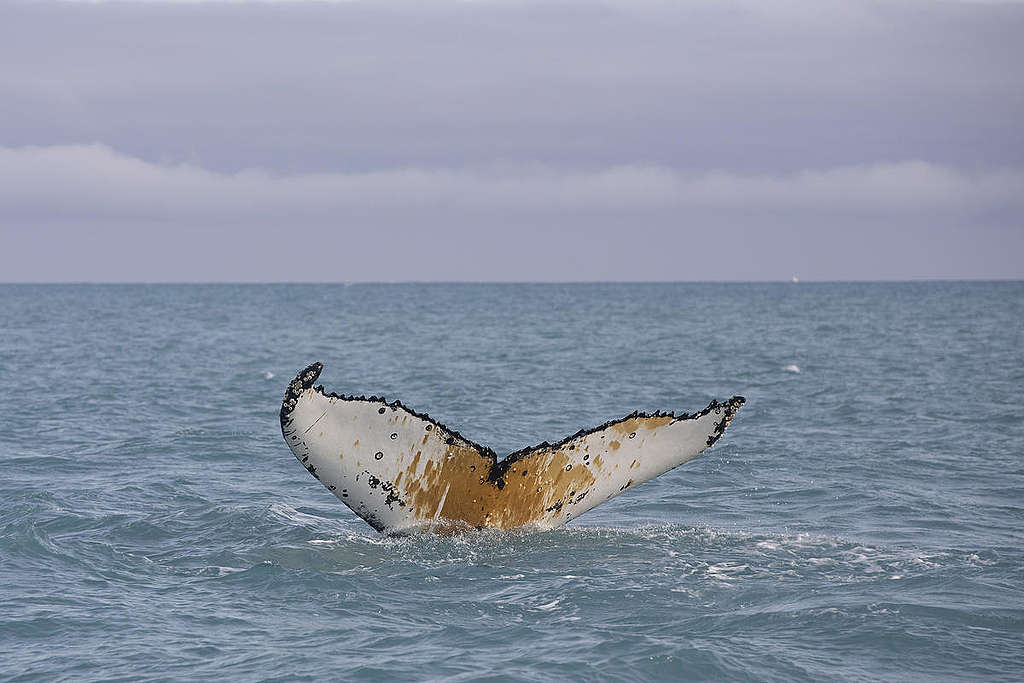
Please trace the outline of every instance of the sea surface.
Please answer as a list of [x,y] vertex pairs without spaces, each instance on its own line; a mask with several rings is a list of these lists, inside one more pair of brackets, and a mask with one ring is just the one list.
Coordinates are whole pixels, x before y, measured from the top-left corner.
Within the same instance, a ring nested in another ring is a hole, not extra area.
[[[0,680],[455,680],[1020,681],[1024,675],[1024,282],[895,284],[105,285],[0,285]],[[540,533],[481,531],[455,537],[378,535],[307,473],[282,441],[277,414],[285,387],[299,369],[318,359],[327,365],[320,381],[331,391],[396,398],[503,454],[641,410],[697,411],[714,398],[747,397],[725,438],[697,459],[603,504],[563,529]]]

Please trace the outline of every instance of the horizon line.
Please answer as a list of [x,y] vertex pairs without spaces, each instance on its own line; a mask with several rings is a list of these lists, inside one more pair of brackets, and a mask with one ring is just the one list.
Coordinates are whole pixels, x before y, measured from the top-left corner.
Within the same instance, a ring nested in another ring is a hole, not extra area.
[[107,286],[112,285],[340,285],[344,286],[365,285],[586,285],[715,284],[898,284],[954,282],[1001,283],[1024,282],[1024,277],[922,277],[899,279],[837,279],[833,280],[801,279],[746,280],[738,279],[706,280],[279,280],[53,280],[0,281],[0,286],[39,285],[57,286],[66,285]]

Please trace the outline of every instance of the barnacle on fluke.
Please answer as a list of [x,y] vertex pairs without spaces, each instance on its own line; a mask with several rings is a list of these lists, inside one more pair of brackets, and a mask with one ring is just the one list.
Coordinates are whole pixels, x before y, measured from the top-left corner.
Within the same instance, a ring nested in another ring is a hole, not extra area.
[[324,367],[316,362],[300,372],[286,390],[279,415],[284,439],[304,467],[350,508],[377,530],[388,532],[483,527],[503,529],[527,526],[543,529],[557,527],[626,490],[696,457],[720,438],[746,399],[737,395],[724,402],[714,401],[697,414],[634,413],[591,429],[583,430],[554,444],[545,442],[498,460],[494,451],[395,401],[389,404],[383,397],[356,397],[325,393],[322,386],[313,386]]

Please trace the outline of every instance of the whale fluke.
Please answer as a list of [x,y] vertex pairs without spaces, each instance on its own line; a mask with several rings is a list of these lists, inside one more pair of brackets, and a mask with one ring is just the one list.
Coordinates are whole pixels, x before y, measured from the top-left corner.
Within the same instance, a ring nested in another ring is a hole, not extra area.
[[319,361],[302,370],[287,388],[279,415],[284,439],[304,468],[377,531],[403,532],[464,527],[506,529],[528,526],[544,530],[560,526],[606,500],[696,457],[720,438],[746,399],[737,395],[724,402],[713,401],[697,414],[637,413],[573,435],[555,444],[543,443],[498,459],[494,451],[395,401],[388,403],[383,397],[355,397],[325,393],[322,386],[314,386],[324,367]]

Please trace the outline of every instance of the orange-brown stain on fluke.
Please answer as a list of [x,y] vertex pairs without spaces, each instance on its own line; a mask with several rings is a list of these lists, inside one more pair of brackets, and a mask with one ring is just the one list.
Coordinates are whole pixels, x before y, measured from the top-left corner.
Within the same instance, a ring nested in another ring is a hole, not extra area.
[[636,438],[638,429],[642,427],[648,430],[654,430],[669,424],[672,422],[673,418],[668,416],[659,416],[657,417],[640,417],[630,418],[619,423],[614,424],[609,427],[610,430],[621,437],[628,438]]
[[[416,472],[416,459],[404,470],[405,498],[420,519],[432,519],[436,515],[447,520],[464,522],[472,526],[505,529],[527,525],[557,514],[561,507],[569,503],[569,491],[585,491],[595,482],[595,476],[586,466],[578,463],[566,470],[571,461],[562,450],[548,449],[537,451],[509,466],[503,477],[504,486],[500,486],[488,477],[491,461],[471,446],[457,443],[449,446],[442,462],[427,461],[422,473]],[[555,511],[547,509],[560,503]]]
[[[491,479],[492,468],[501,467],[499,463],[484,455],[471,445],[459,440],[442,445],[443,435],[434,429],[423,436],[422,445],[432,442],[445,450],[437,457],[428,457],[421,467],[422,451],[418,450],[412,460],[395,476],[394,485],[403,480],[402,497],[420,520],[442,519],[475,527],[506,529],[537,523],[559,517],[563,509],[589,490],[599,477],[609,476],[606,467],[618,468],[619,463],[614,459],[607,465],[601,455],[610,456],[619,450],[626,439],[650,435],[654,430],[672,423],[673,418],[667,416],[631,418],[608,427],[615,439],[608,442],[608,449],[587,460],[580,460],[589,450],[589,442],[578,440],[534,451],[509,465],[501,477],[501,486]],[[630,479],[622,489],[628,488],[634,482]],[[636,467],[639,461],[633,460],[631,467]]]

